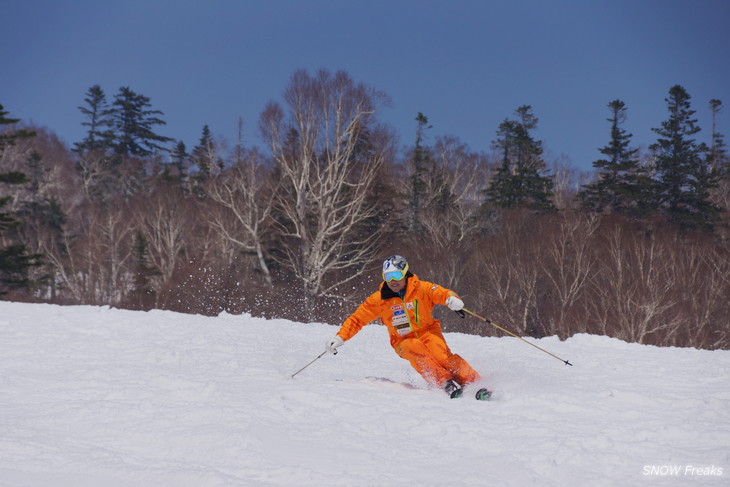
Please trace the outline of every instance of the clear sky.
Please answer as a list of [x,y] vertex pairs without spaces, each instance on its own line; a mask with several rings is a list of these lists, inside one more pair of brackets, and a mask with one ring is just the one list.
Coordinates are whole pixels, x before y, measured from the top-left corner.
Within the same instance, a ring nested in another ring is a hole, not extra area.
[[279,100],[295,69],[347,71],[353,79],[389,94],[393,103],[378,116],[398,133],[401,145],[414,144],[417,112],[425,113],[433,127],[428,136],[456,135],[475,152],[490,152],[498,125],[521,105],[531,105],[540,122],[535,137],[544,142],[548,159],[562,158],[575,168],[589,170],[609,136],[607,102],[621,98],[628,106],[627,130],[634,134],[634,144],[646,146],[657,138],[651,130],[667,118],[666,97],[671,86],[681,83],[689,92],[702,129],[698,139],[709,142],[710,124],[708,101],[716,97],[726,105],[718,127],[730,140],[730,0],[206,0],[0,0],[0,102],[12,116],[54,130],[69,146],[83,138],[85,130],[79,108],[89,87],[99,83],[110,102],[122,85],[151,98],[152,108],[163,111],[166,124],[156,132],[185,142],[189,150],[197,144],[204,124],[234,145],[239,117],[244,118],[245,145],[264,146],[258,135],[258,117],[268,100]]

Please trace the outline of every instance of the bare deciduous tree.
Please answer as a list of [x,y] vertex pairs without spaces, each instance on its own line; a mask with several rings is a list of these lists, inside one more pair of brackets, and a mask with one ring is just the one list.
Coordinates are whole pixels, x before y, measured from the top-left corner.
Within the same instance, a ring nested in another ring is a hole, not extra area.
[[276,199],[277,210],[283,219],[279,228],[282,237],[288,244],[283,249],[281,263],[289,268],[303,287],[305,316],[311,319],[313,312],[313,298],[320,296],[343,296],[343,284],[357,277],[371,260],[376,247],[378,233],[359,231],[378,210],[366,204],[375,178],[388,152],[388,141],[379,134],[374,117],[380,95],[362,84],[356,84],[344,71],[333,74],[321,69],[314,77],[300,69],[292,77],[284,95],[287,112],[277,103],[269,103],[261,117],[260,128],[276,163],[280,178]]
[[585,173],[580,173],[570,165],[569,161],[564,156],[552,162],[553,179],[554,183],[553,192],[553,197],[557,208],[561,210],[573,209],[577,206],[576,195],[581,187],[588,182],[588,175]]
[[[541,264],[550,292],[551,299],[555,312],[551,313],[546,332],[550,334],[562,333],[566,336],[572,335],[571,328],[574,324],[575,316],[570,316],[570,312],[574,309],[582,296],[586,293],[589,282],[595,272],[595,255],[591,247],[596,243],[593,237],[598,225],[597,215],[590,213],[580,214],[564,213],[557,216],[554,224],[540,233],[543,237],[543,257]],[[544,238],[546,230],[550,232],[549,239]]]
[[215,180],[208,188],[208,193],[212,200],[226,211],[211,212],[209,222],[227,240],[244,252],[253,252],[256,257],[256,265],[263,275],[267,286],[273,286],[272,275],[266,262],[265,235],[271,225],[271,214],[274,194],[270,177],[263,167],[260,154],[252,150],[246,157],[240,157],[239,163],[232,169]]
[[645,343],[648,337],[660,333],[669,337],[677,332],[682,323],[681,317],[675,312],[678,302],[673,292],[676,285],[677,275],[673,272],[671,259],[666,245],[657,238],[643,236],[626,230],[619,225],[614,225],[604,241],[606,252],[603,256],[601,270],[601,279],[595,281],[597,288],[593,290],[596,307],[611,311],[603,314],[604,320],[601,327],[601,333],[617,337],[630,342]]
[[47,257],[56,270],[60,284],[70,291],[77,302],[85,304],[107,304],[118,303],[124,296],[129,287],[131,275],[127,266],[131,257],[131,249],[133,225],[124,207],[102,208],[89,205],[81,208],[79,217],[70,223],[72,230],[63,234],[61,245],[54,247],[43,247]]
[[533,238],[535,233],[532,227],[533,217],[523,211],[505,211],[501,218],[501,233],[483,241],[477,254],[483,268],[482,274],[485,284],[479,288],[489,296],[484,304],[485,311],[496,317],[495,321],[504,323],[517,332],[529,335],[537,335],[541,333],[538,328],[539,312],[537,300],[539,288],[540,266],[540,240]]
[[[419,236],[417,244],[413,250],[418,253],[427,248],[431,258],[425,259],[419,267],[433,279],[454,289],[460,289],[466,277],[464,269],[470,257],[470,245],[480,226],[477,215],[482,199],[481,191],[483,183],[488,177],[487,163],[483,155],[469,152],[467,146],[454,137],[438,137],[433,149],[429,151],[431,164],[421,177],[423,182],[419,199],[419,225],[403,225],[416,228]],[[409,165],[407,169],[412,172],[413,166]],[[413,190],[412,184],[408,189]]]
[[483,182],[488,179],[486,163],[479,155],[468,152],[465,145],[454,138],[438,138],[433,151],[434,161],[433,174],[426,178],[425,201],[421,203],[425,211],[421,218],[421,226],[432,243],[441,248],[446,248],[463,241],[478,228],[479,223],[475,215],[481,203],[482,197],[481,193]]
[[677,311],[681,318],[682,326],[673,333],[663,335],[658,344],[680,346],[690,342],[703,348],[717,348],[721,343],[726,342],[730,331],[726,323],[730,307],[728,297],[730,293],[730,258],[713,242],[705,238],[685,236],[672,242],[670,248],[670,269],[676,276],[675,296],[681,305]]
[[194,214],[192,204],[182,190],[171,186],[158,188],[152,195],[139,202],[135,212],[135,223],[145,236],[148,245],[149,257],[153,266],[160,272],[163,286],[171,279],[179,260],[183,256],[190,231],[195,225]]

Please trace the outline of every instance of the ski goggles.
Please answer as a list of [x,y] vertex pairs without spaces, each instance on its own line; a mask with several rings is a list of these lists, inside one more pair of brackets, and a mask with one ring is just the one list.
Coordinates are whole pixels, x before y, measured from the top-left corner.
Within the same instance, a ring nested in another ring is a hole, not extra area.
[[383,272],[383,279],[385,282],[398,281],[402,280],[406,275],[408,270],[407,266],[404,270],[394,270]]

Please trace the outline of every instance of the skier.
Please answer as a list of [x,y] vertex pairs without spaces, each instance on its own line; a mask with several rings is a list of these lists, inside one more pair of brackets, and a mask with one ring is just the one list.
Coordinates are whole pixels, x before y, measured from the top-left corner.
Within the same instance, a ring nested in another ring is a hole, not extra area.
[[[370,296],[346,319],[335,337],[326,343],[326,351],[335,354],[338,348],[360,331],[364,325],[380,318],[388,329],[391,345],[400,357],[409,361],[415,370],[430,384],[441,388],[452,398],[461,397],[464,386],[480,380],[480,375],[460,356],[451,352],[443,336],[439,320],[433,318],[432,311],[435,304],[445,305],[458,313],[465,305],[455,292],[426,281],[422,281],[409,271],[409,266],[405,258],[399,255],[393,255],[384,260],[382,274],[383,282],[379,290]],[[477,393],[477,399],[488,399],[492,392],[481,388]]]

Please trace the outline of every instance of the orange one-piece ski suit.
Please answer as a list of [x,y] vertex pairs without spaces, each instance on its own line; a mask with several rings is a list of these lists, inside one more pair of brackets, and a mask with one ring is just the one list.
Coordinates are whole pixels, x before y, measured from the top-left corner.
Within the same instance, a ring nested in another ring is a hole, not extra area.
[[344,322],[337,334],[345,341],[349,340],[367,324],[379,318],[386,326],[390,336],[391,345],[399,356],[409,361],[413,367],[430,384],[441,387],[445,381],[453,379],[463,386],[480,379],[479,374],[460,356],[451,352],[443,337],[440,321],[432,317],[432,310],[436,304],[445,305],[448,296],[457,296],[455,292],[430,282],[419,280],[417,276],[408,272],[404,297],[392,291],[384,281],[379,291],[372,294]]

